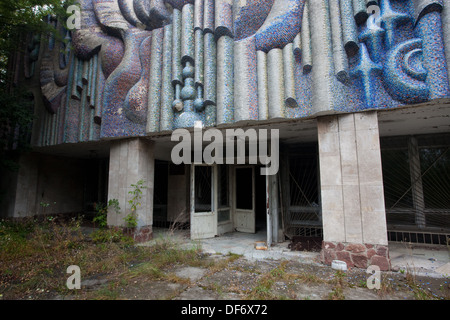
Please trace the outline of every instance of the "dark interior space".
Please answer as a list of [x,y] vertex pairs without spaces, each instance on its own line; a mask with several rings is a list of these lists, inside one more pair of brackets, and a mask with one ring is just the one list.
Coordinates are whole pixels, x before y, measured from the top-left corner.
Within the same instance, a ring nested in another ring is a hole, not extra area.
[[255,205],[256,227],[256,232],[266,229],[267,224],[266,211],[266,176],[260,174],[260,167],[255,167]]
[[236,208],[240,209],[251,210],[253,209],[253,202],[252,196],[253,190],[252,171],[252,167],[244,167],[242,168],[236,168]]
[[84,179],[84,187],[83,208],[84,218],[88,221],[92,221],[95,215],[97,205],[106,205],[107,201],[108,187],[108,180],[109,160],[106,158],[101,158],[97,159],[90,159],[85,161],[85,166],[84,170],[85,174]]
[[167,220],[168,185],[169,165],[168,161],[155,160],[154,184],[153,205],[153,224],[155,227],[168,228],[170,224]]

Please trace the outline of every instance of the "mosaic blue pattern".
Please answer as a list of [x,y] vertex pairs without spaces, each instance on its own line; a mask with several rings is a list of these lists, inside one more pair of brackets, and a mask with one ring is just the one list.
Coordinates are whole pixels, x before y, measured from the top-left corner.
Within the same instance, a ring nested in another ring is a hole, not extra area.
[[[359,64],[356,64],[352,72],[362,79],[362,86],[364,94],[366,108],[375,108],[392,107],[391,103],[380,104],[377,98],[385,92],[394,100],[405,104],[422,102],[439,97],[447,97],[449,92],[445,58],[444,54],[440,21],[440,14],[434,11],[422,16],[415,27],[413,13],[410,6],[402,4],[398,1],[380,0],[380,15],[377,21],[374,16],[369,17],[359,36],[360,41],[368,48],[360,51]],[[382,71],[382,79],[384,90],[377,89],[374,83],[378,81],[378,77],[370,74],[373,70]],[[362,67],[365,63],[366,67]]]
[[364,91],[364,99],[366,108],[372,108],[377,106],[374,104],[375,100],[375,96],[377,92],[375,86],[374,88],[373,80],[377,73],[381,73],[382,67],[379,63],[375,63],[370,57],[367,49],[365,44],[361,44],[358,64],[353,68],[350,74],[352,77],[357,78],[361,80],[361,85]]
[[301,21],[303,12],[304,0],[275,0],[272,10],[277,12],[269,15],[263,25],[256,34],[256,49],[266,52],[274,48],[282,48],[287,44],[292,42],[297,34],[300,32]]
[[234,24],[234,35],[236,41],[246,38],[256,33],[265,21],[272,7],[274,0],[251,0],[244,2],[245,4],[236,9]]
[[[394,108],[403,105],[450,97],[443,31],[446,27],[441,20],[443,2],[439,0],[319,1],[309,1],[309,8],[304,0],[151,0],[79,0],[82,16],[81,29],[70,32],[62,29],[62,36],[71,40],[72,50],[51,38],[47,49],[42,50],[40,76],[42,92],[48,108],[38,122],[42,132],[39,143],[43,145],[120,137],[141,136],[182,127],[192,127],[197,120],[209,127],[242,121],[267,120],[274,117],[294,118],[311,117],[317,113],[350,112],[372,109]],[[25,72],[30,77],[37,59],[36,42],[31,39]],[[363,10],[366,3],[379,3],[379,15],[370,15]]]
[[426,83],[430,90],[430,99],[443,98],[448,97],[449,87],[449,81],[446,66],[445,52],[441,49],[444,47],[442,35],[442,31],[440,15],[438,12],[432,12],[423,16],[418,23],[416,27],[416,31],[418,35],[422,40],[423,62],[423,66],[422,66],[427,73]]

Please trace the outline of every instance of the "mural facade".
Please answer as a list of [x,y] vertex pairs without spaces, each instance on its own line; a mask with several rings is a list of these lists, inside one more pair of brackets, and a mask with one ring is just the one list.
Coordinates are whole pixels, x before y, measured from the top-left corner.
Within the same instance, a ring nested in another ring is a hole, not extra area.
[[[449,135],[450,0],[107,0],[79,0],[81,23],[78,29],[65,30],[60,22],[49,19],[60,31],[66,42],[29,35],[25,56],[16,59],[15,78],[23,78],[33,84],[36,106],[31,141],[36,150],[45,154],[22,159],[23,167],[16,180],[9,216],[28,215],[50,193],[59,200],[84,188],[100,195],[77,194],[77,202],[98,201],[102,192],[124,204],[120,215],[108,215],[108,225],[124,225],[129,187],[142,179],[147,183],[137,218],[139,230],[136,239],[144,240],[151,238],[153,225],[177,220],[180,213],[188,214],[184,221],[190,223],[192,237],[213,236],[236,230],[255,232],[258,222],[263,221],[267,230],[267,242],[276,243],[313,227],[323,240],[322,259],[327,264],[337,257],[352,266],[366,267],[374,263],[384,270],[389,269],[388,241],[401,230],[439,232],[439,242],[450,234]],[[200,121],[203,128],[251,128],[280,129],[279,174],[266,177],[257,176],[257,165],[175,166],[170,156],[170,135],[175,129],[197,127]],[[65,177],[62,167],[66,165],[87,177],[75,185],[60,184],[58,178],[43,184],[50,175]],[[70,158],[90,158],[72,162],[54,160],[51,152]],[[95,154],[103,150],[102,159],[93,159]],[[65,211],[83,210],[75,205]]]
[[202,121],[206,128],[251,120],[294,119],[343,112],[353,112],[371,109],[386,109],[449,97],[449,83],[445,49],[447,27],[443,1],[380,0],[316,1],[292,0],[204,1],[133,1],[129,0],[109,1],[84,0],[80,2],[82,20],[80,29],[64,33],[70,39],[73,50],[61,48],[62,44],[51,41],[44,51],[40,71],[40,82],[47,109],[41,111],[39,146],[122,137],[143,136],[184,127],[193,127],[194,121]]

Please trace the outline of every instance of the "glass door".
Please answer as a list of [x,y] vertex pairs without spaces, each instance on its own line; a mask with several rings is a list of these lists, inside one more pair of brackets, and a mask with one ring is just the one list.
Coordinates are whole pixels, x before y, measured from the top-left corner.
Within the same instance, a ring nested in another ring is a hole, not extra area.
[[192,164],[191,167],[191,217],[190,225],[191,239],[200,239],[211,238],[217,235],[217,210],[216,205],[217,201],[216,197],[217,183],[217,166],[201,165]]
[[234,188],[235,192],[234,225],[235,229],[240,232],[255,233],[255,204],[254,167],[250,166],[239,166],[235,168],[235,184]]

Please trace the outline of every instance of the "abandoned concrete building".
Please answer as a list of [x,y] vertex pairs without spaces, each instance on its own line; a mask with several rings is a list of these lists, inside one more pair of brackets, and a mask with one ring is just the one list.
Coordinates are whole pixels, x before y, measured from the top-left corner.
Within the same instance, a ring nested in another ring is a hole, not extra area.
[[[377,264],[383,270],[389,269],[389,241],[406,241],[444,245],[450,235],[450,0],[115,0],[78,0],[81,22],[72,30],[49,18],[69,43],[30,34],[24,53],[17,53],[13,70],[16,81],[26,83],[34,95],[35,113],[31,136],[32,152],[21,156],[19,172],[2,172],[2,188],[9,193],[1,205],[1,217],[23,217],[43,212],[40,203],[51,203],[45,213],[92,212],[94,203],[118,199],[120,212],[109,212],[107,221],[109,226],[125,226],[124,217],[128,214],[131,185],[143,180],[145,187],[137,213],[136,241],[151,239],[153,227],[166,227],[175,222],[185,222],[193,239],[219,236],[229,232],[263,233],[270,247],[297,236],[322,237],[322,258],[325,264],[337,258],[359,268]],[[225,135],[226,129],[268,131],[266,136],[257,135],[258,142],[267,142],[268,154],[278,159],[279,169],[275,174],[261,174],[267,162],[250,160],[251,142],[244,146],[245,157],[236,162],[237,152],[214,164],[198,161],[174,163],[172,150],[181,140],[172,139],[174,131],[184,128],[204,150],[210,146],[207,139],[196,140],[195,129],[198,124],[201,134],[212,128]]]

